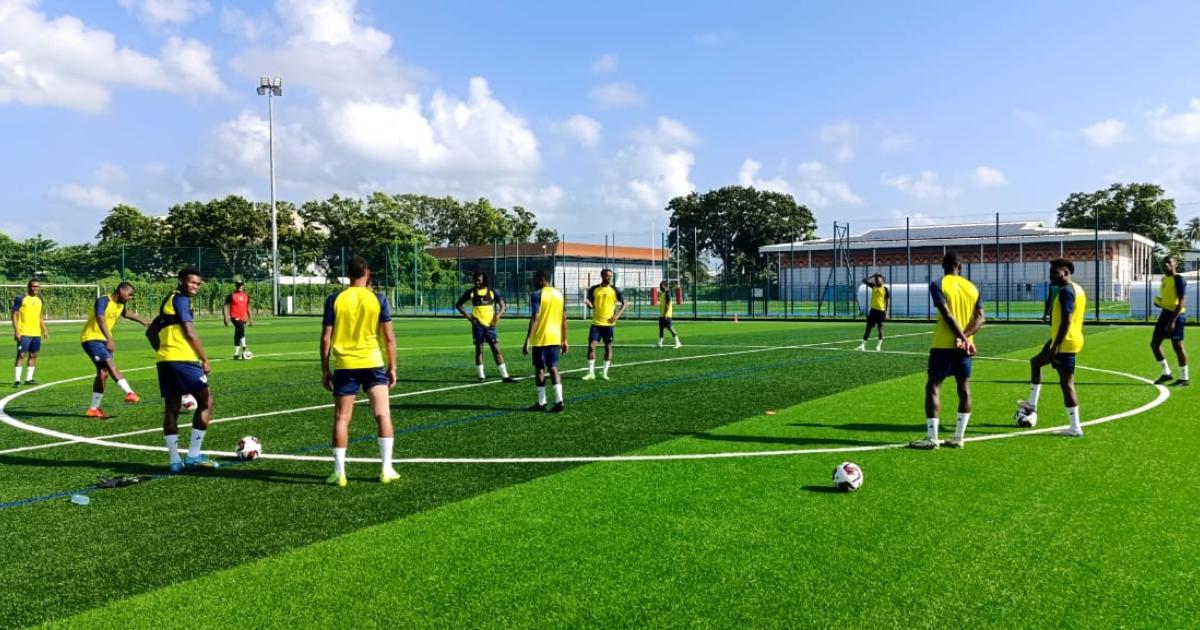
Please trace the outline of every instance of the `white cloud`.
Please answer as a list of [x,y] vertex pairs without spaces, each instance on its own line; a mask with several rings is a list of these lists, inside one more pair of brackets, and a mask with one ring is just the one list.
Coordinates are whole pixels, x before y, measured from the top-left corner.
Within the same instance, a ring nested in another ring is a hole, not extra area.
[[607,205],[640,213],[646,211],[660,212],[672,198],[690,193],[696,188],[690,177],[696,158],[687,148],[699,141],[696,136],[684,123],[661,115],[653,128],[638,128],[631,133],[632,144],[618,152],[610,165],[609,182],[601,193]]
[[859,129],[854,123],[847,121],[824,125],[820,130],[820,141],[833,149],[835,161],[844,163],[852,161],[856,153],[855,145],[859,134]]
[[1200,98],[1194,98],[1189,101],[1190,110],[1181,114],[1170,115],[1167,106],[1163,106],[1146,114],[1152,137],[1161,142],[1172,144],[1188,144],[1200,142]]
[[262,35],[265,30],[263,24],[267,20],[263,18],[254,18],[236,7],[223,6],[220,13],[220,26],[223,31],[237,36],[248,42],[256,42]]
[[[222,123],[213,132],[219,156],[223,159],[260,176],[265,176],[269,170],[269,120],[244,110],[237,118]],[[300,124],[292,123],[284,124],[276,123],[274,129],[276,148],[276,159],[285,172],[318,162],[323,152],[322,145]]]
[[881,176],[881,183],[919,199],[931,201],[956,198],[959,192],[957,188],[944,186],[939,183],[939,175],[933,171],[925,170],[915,176],[908,174],[890,176],[885,173]]
[[1081,129],[1081,133],[1090,144],[1097,147],[1107,147],[1119,143],[1122,139],[1125,130],[1127,126],[1125,122],[1115,119],[1110,118],[1096,123]]
[[594,60],[591,65],[591,71],[596,74],[610,74],[616,72],[618,68],[619,60],[618,55],[611,53],[606,53]]
[[659,116],[654,128],[637,128],[631,134],[636,143],[647,145],[674,146],[689,147],[695,145],[698,141],[697,135],[682,122],[666,116]]
[[77,184],[67,184],[57,188],[52,191],[53,196],[64,200],[81,207],[93,209],[109,209],[124,202],[123,197],[100,186],[84,186]]
[[981,188],[988,188],[1001,187],[1007,185],[1007,179],[1004,173],[1000,169],[985,165],[981,165],[976,167],[974,174],[974,180],[976,185]]
[[608,83],[591,88],[590,95],[594,102],[601,107],[612,109],[635,106],[644,103],[644,98],[631,83]]
[[468,98],[461,101],[438,90],[424,107],[415,94],[398,101],[366,99],[354,100],[328,107],[329,131],[337,142],[360,155],[389,165],[426,173],[462,173],[531,175],[540,169],[539,142],[524,119],[512,113],[493,96],[485,79],[476,76],[470,80]]
[[99,165],[92,175],[94,179],[100,186],[113,186],[125,183],[128,179],[128,174],[123,168],[115,164],[106,162]]
[[586,148],[594,148],[599,143],[601,136],[601,123],[583,114],[577,114],[563,121],[552,123],[551,127],[556,132],[573,139]]
[[18,0],[0,3],[0,85],[0,103],[16,102],[31,106],[51,106],[90,112],[101,111],[108,105],[112,87],[123,85],[187,95],[201,95],[219,92],[222,88],[209,48],[201,42],[172,37],[164,44],[158,59],[117,45],[114,34],[87,26],[79,19],[69,15],[51,18],[36,9],[34,2]]
[[127,10],[135,13],[144,21],[153,25],[174,24],[182,24],[210,11],[210,4],[205,0],[119,0],[119,4]]
[[743,162],[738,174],[738,185],[787,194],[793,194],[793,190],[790,184],[784,179],[779,177],[764,179],[758,177],[762,164],[748,157]]
[[796,197],[800,202],[815,207],[823,207],[838,204],[858,206],[863,205],[864,201],[855,193],[846,182],[838,180],[835,176],[825,165],[818,161],[809,161],[798,165],[797,170],[799,181],[796,187]]

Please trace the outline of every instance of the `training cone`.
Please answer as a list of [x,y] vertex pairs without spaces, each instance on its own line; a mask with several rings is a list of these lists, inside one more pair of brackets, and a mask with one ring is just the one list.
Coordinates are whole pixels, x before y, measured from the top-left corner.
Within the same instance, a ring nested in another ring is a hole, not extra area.
[[733,321],[734,323],[738,323],[739,321],[738,314],[735,313],[733,317]]

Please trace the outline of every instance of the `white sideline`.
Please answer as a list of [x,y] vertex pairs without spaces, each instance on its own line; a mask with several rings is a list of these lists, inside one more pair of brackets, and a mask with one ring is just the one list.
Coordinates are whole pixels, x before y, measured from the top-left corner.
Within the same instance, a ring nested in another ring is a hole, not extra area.
[[[653,455],[580,456],[485,458],[403,458],[393,460],[397,464],[497,464],[629,462],[722,459],[830,453],[866,452],[903,448],[905,443],[808,449]],[[0,455],[81,443],[106,447],[145,451],[166,452],[166,447],[108,441],[113,438],[159,432],[159,427],[94,438],[60,432],[21,422],[6,413],[5,406],[21,395],[55,385],[92,378],[87,376],[51,382],[12,394],[0,400],[0,421],[19,429],[64,440],[59,442],[2,450]],[[615,365],[621,367],[710,358],[788,349],[805,349],[848,352],[843,349],[825,347],[836,344],[858,342],[858,339],[797,345],[756,347],[747,350],[642,361]],[[1153,386],[1159,392],[1155,399],[1137,408],[1084,422],[1082,426],[1098,425],[1139,414],[1159,406],[1170,397],[1169,389],[1140,376],[1112,370],[1079,366],[1078,369],[1121,376]],[[259,413],[213,420],[214,423],[289,414],[331,408],[332,403],[294,409]],[[1067,427],[1063,425],[1026,431],[969,437],[965,441],[974,442],[1050,433]],[[494,380],[397,394],[389,398],[399,398],[496,384],[500,382]],[[259,459],[295,461],[332,462],[332,456],[277,454],[264,453]],[[346,461],[356,463],[379,463],[379,458],[347,457]],[[900,351],[884,351],[877,354],[924,356],[928,353]],[[978,359],[1024,363],[1021,359],[976,356]],[[235,457],[232,451],[205,451],[207,455]],[[312,352],[294,352],[260,356],[307,354]],[[932,334],[924,332],[892,336],[896,337]],[[587,368],[579,368],[562,373],[581,372]],[[151,369],[145,366],[125,371]]]

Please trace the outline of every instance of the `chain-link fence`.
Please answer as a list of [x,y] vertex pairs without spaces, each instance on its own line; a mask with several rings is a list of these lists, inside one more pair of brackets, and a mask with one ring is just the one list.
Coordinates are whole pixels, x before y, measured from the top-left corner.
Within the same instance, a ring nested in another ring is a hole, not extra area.
[[[860,319],[868,309],[862,279],[880,272],[891,292],[893,318],[929,319],[937,315],[927,290],[929,282],[940,277],[941,246],[905,251],[902,257],[887,248],[857,248],[837,266],[825,250],[782,246],[726,268],[711,254],[686,246],[690,235],[661,233],[586,235],[552,244],[500,242],[474,246],[430,248],[415,241],[370,247],[336,246],[321,250],[281,247],[279,289],[281,313],[319,315],[327,296],[344,286],[348,259],[358,254],[368,259],[376,289],[386,294],[399,315],[451,315],[476,271],[484,271],[513,314],[527,314],[533,272],[544,271],[564,293],[571,316],[588,316],[584,301],[588,287],[598,283],[601,269],[610,268],[627,301],[626,318],[657,318],[655,290],[665,278],[674,297],[678,286],[683,298],[673,309],[676,318]],[[174,276],[181,267],[196,267],[206,281],[195,304],[199,316],[218,316],[235,280],[245,281],[256,315],[270,314],[273,296],[271,255],[268,249],[221,249],[190,247],[93,246],[65,248],[0,269],[0,302],[10,306],[31,276],[41,279],[48,318],[83,319],[97,294],[111,292],[120,281],[130,281],[138,289],[130,310],[150,314],[175,285]],[[1155,252],[1134,251],[1123,259],[1119,246],[1097,261],[1084,259],[1096,244],[1050,243],[1051,254],[1075,255],[1077,281],[1089,295],[1089,320],[1149,321],[1158,315],[1152,301],[1159,291]],[[963,274],[978,286],[990,319],[1041,320],[1049,290],[1047,257],[1028,246],[1011,255],[1000,247],[955,248],[964,259]],[[1194,283],[1200,265],[1200,252],[1186,252],[1181,270]],[[1187,292],[1188,309],[1200,313],[1200,290]]]

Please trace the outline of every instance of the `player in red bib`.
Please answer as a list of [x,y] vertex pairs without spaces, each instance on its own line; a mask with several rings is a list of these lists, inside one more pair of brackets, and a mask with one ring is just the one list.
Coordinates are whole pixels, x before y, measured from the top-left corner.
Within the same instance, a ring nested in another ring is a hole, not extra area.
[[227,296],[223,309],[225,326],[229,326],[232,321],[235,328],[234,338],[235,350],[234,360],[248,359],[253,355],[248,355],[245,335],[245,327],[253,324],[252,312],[250,308],[250,299],[244,288],[244,282],[238,280],[235,284],[235,291]]

